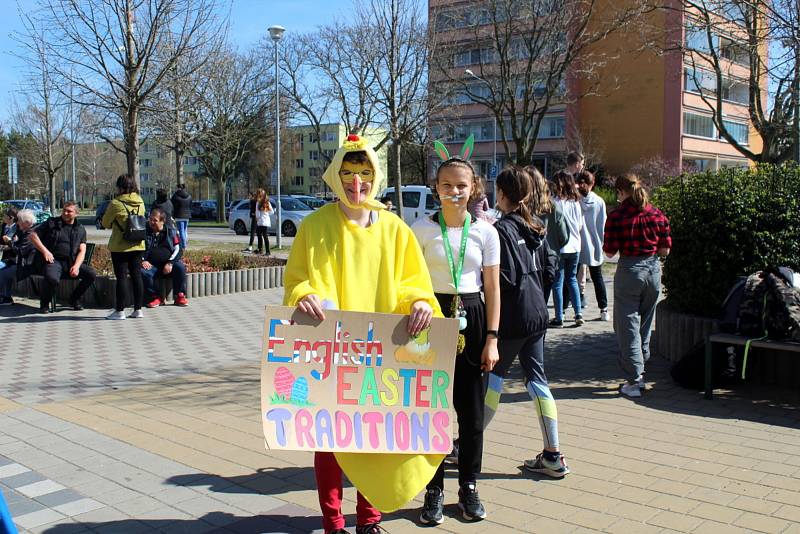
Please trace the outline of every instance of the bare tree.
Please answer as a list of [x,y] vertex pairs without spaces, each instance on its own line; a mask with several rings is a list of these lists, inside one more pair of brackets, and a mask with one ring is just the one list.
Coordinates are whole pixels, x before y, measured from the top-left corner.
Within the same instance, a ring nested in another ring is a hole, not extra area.
[[428,76],[429,58],[433,56],[436,44],[428,30],[423,3],[418,0],[365,0],[356,6],[357,19],[364,22],[364,26],[370,37],[369,44],[373,51],[365,61],[376,75],[375,92],[382,122],[388,128],[389,156],[389,178],[396,188],[397,194],[398,213],[402,213],[402,196],[400,192],[402,185],[401,158],[402,146],[410,141],[415,132],[426,127],[429,114],[435,113],[443,99],[436,93],[429,93]]
[[149,101],[168,75],[182,59],[192,58],[181,64],[182,72],[193,72],[205,62],[205,56],[193,53],[217,40],[222,27],[216,13],[221,0],[39,0],[40,8],[36,16],[36,27],[46,28],[51,36],[46,52],[50,67],[60,78],[76,88],[73,98],[77,103],[103,111],[107,119],[115,122],[122,134],[123,143],[119,145],[117,137],[99,132],[113,146],[126,155],[128,172],[138,180],[139,174],[138,158],[141,114],[148,111]]
[[[800,4],[795,0],[683,0],[679,7],[685,12],[688,22],[683,40],[666,42],[667,51],[680,50],[690,67],[686,74],[686,80],[712,114],[714,125],[720,137],[751,161],[776,163],[800,158],[800,19]],[[741,136],[741,129],[746,127],[729,121],[725,113],[731,100],[746,106],[750,122],[763,140],[761,151],[757,151]]]
[[13,121],[17,130],[31,136],[35,141],[37,163],[42,172],[46,175],[49,193],[49,207],[52,216],[56,214],[56,175],[63,167],[69,155],[66,149],[69,122],[68,103],[64,92],[58,90],[57,82],[47,56],[47,52],[50,44],[44,31],[36,28],[29,17],[22,16],[28,39],[17,39],[24,47],[25,53],[22,57],[25,61],[27,72],[18,96],[20,100],[14,105]]
[[[586,0],[543,0],[532,2],[521,2],[514,0],[486,0],[445,7],[432,13],[432,22],[442,42],[435,64],[436,83],[450,86],[455,93],[454,104],[479,104],[489,109],[496,119],[498,134],[507,160],[522,165],[530,164],[545,117],[551,111],[587,95],[596,94],[604,66],[617,57],[615,52],[596,45],[614,32],[633,23],[651,9],[644,0],[629,2]],[[465,73],[468,67],[474,75]]]
[[208,62],[208,75],[205,82],[195,87],[202,98],[198,104],[196,124],[197,131],[196,144],[200,148],[197,155],[207,175],[213,179],[217,187],[218,220],[224,220],[224,194],[227,182],[242,165],[245,160],[268,134],[265,124],[272,124],[270,97],[274,95],[265,88],[270,87],[267,70],[258,54],[254,53],[243,55],[230,50],[221,50]]

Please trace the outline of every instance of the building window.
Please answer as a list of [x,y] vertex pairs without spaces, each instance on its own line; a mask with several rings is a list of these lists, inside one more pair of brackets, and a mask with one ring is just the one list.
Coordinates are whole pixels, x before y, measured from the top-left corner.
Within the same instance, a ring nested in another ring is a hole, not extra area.
[[313,167],[308,170],[309,177],[316,178],[320,176],[321,176],[321,169],[317,167]]
[[715,78],[710,72],[698,69],[686,68],[684,71],[684,86],[686,91],[701,94],[713,94],[716,89],[716,82]]
[[722,99],[741,104],[749,104],[749,87],[744,83],[739,82],[729,78],[723,78],[722,95]]
[[335,154],[336,150],[330,149],[326,149],[322,151],[322,152],[326,159],[330,161],[331,160],[332,160]]
[[292,180],[292,185],[297,186],[303,186],[304,184],[304,180],[303,176],[294,176]]
[[[685,33],[685,46],[688,50],[708,53],[710,50],[708,39],[708,35],[706,29],[694,24],[690,24],[686,26]],[[716,41],[715,35],[712,35],[712,42]]]
[[720,56],[734,63],[745,66],[750,66],[750,57],[746,45],[725,37],[720,37]]
[[317,137],[315,133],[309,133],[308,135],[308,139],[309,143],[316,143],[317,141]]
[[562,116],[551,116],[543,118],[540,127],[538,138],[542,139],[555,138],[564,138],[565,122],[565,118]]
[[151,167],[152,165],[152,160],[148,158],[149,159],[140,159],[140,165],[143,167]]
[[338,133],[333,131],[326,131],[328,132],[323,132],[322,137],[322,141],[325,142],[336,142],[338,139]]
[[747,124],[724,120],[722,121],[728,133],[740,144],[745,145],[749,144],[749,125]]
[[198,158],[193,156],[184,156],[184,164],[187,165],[193,165],[197,164]]
[[294,167],[300,169],[304,167],[304,160],[302,159],[296,159],[294,162]]
[[319,160],[319,152],[315,150],[311,150],[313,151],[309,151],[309,159],[314,161]]
[[141,173],[140,176],[141,182],[147,182],[150,180],[150,176],[149,173]]
[[707,115],[701,115],[693,113],[684,112],[683,117],[683,133],[687,135],[712,139],[716,139],[716,129],[714,125],[712,117]]

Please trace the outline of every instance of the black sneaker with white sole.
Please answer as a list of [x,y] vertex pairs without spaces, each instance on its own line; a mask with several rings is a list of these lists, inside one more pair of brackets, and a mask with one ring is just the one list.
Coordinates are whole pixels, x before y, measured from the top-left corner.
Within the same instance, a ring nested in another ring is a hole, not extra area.
[[427,490],[425,495],[423,509],[420,515],[420,522],[427,525],[436,525],[440,524],[444,521],[443,512],[443,491],[439,488],[431,488]]
[[481,502],[474,482],[469,482],[462,485],[459,491],[459,497],[458,506],[461,511],[464,518],[469,521],[477,521],[485,519],[487,515],[484,507]]

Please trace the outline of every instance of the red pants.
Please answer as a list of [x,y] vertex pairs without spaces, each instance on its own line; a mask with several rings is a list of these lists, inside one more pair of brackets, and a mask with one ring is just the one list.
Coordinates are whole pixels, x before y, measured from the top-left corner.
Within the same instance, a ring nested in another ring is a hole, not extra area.
[[[320,506],[323,517],[323,527],[326,534],[345,528],[345,520],[341,510],[341,503],[343,494],[342,481],[342,470],[332,452],[315,452],[314,463]],[[381,513],[368,502],[360,492],[358,492],[356,510],[358,527],[381,522]]]

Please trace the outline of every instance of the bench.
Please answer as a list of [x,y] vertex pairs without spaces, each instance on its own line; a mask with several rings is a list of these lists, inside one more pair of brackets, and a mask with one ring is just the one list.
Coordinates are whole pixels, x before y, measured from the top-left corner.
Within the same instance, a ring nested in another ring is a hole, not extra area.
[[800,353],[800,343],[792,342],[785,342],[762,339],[755,339],[737,335],[720,333],[711,335],[706,338],[705,351],[705,399],[713,399],[712,372],[712,348],[714,343],[720,343],[729,345],[746,346],[749,340],[750,344],[749,354],[755,349],[766,349]]
[[[38,297],[41,293],[34,279],[38,280],[41,285],[44,281],[44,276],[39,274],[33,274],[29,276],[30,284],[34,294]],[[95,243],[86,243],[86,250],[83,263],[90,265],[95,249]],[[56,309],[57,291],[54,291],[51,298],[49,305],[51,312],[55,312]],[[72,279],[67,271],[60,276],[62,280]]]

